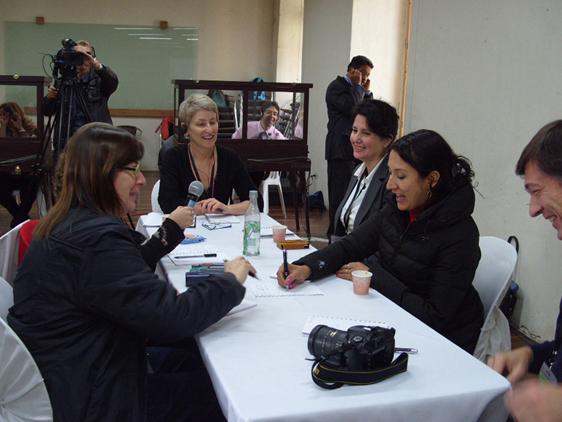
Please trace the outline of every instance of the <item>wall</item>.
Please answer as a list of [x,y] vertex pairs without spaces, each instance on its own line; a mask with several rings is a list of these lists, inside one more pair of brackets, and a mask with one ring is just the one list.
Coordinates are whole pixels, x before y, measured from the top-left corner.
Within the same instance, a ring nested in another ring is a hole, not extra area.
[[[170,26],[195,26],[200,28],[197,74],[200,79],[250,80],[258,74],[268,81],[275,77],[274,64],[276,48],[273,46],[274,0],[208,0],[203,3],[197,0],[162,0],[157,2],[146,0],[125,0],[117,2],[109,0],[85,1],[51,0],[28,0],[24,2],[13,0],[0,0],[0,73],[4,72],[4,21],[34,21],[35,16],[44,16],[47,22],[92,23],[138,25],[158,25],[159,20],[167,20]],[[143,141],[147,147],[147,153],[142,167],[149,169],[156,169],[156,156],[152,152],[157,151],[159,140],[154,132],[159,123],[156,119],[129,119],[115,118],[114,124],[130,124],[133,120],[144,132]],[[133,61],[135,55],[143,52],[129,52]],[[99,57],[103,62],[103,51],[97,51]],[[69,34],[72,38],[79,39],[79,34]],[[170,84],[170,97],[174,94]],[[60,46],[53,46],[54,53]],[[127,75],[118,75],[121,79]]]
[[457,152],[468,156],[473,162],[479,184],[475,216],[482,235],[492,235],[504,238],[512,234],[518,235],[521,245],[517,280],[522,288],[515,320],[525,332],[540,339],[553,336],[557,309],[562,292],[559,264],[562,260],[562,245],[552,227],[543,220],[531,220],[528,216],[528,195],[524,192],[522,181],[514,175],[514,166],[522,149],[538,129],[547,122],[562,117],[562,92],[560,78],[562,71],[562,44],[560,40],[560,23],[562,19],[562,3],[558,0],[509,0],[458,2],[443,0],[423,0],[414,2],[413,27],[409,70],[406,131],[422,128],[436,129],[449,141]]
[[407,25],[408,0],[355,0],[353,6],[353,14],[351,44],[351,56],[360,55],[365,55],[373,61],[374,67],[371,73],[371,90],[374,94],[374,97],[388,102],[400,110],[402,97],[402,83],[404,72],[404,50]]

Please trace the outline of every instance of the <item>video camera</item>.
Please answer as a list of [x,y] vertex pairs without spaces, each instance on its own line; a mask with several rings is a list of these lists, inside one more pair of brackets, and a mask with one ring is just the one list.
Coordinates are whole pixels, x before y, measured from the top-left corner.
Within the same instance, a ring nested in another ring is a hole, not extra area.
[[82,64],[85,58],[83,53],[75,51],[76,42],[70,38],[66,38],[61,41],[63,47],[57,52],[53,59],[54,66],[53,71],[53,78],[57,79],[62,78],[63,80],[70,79],[74,79],[76,76],[76,67]]

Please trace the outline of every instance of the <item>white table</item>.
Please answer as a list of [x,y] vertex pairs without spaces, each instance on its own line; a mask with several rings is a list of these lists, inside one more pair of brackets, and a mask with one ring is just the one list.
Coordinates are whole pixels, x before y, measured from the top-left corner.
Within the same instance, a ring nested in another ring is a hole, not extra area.
[[[380,294],[372,290],[368,296],[355,296],[350,283],[331,276],[316,283],[326,295],[255,298],[258,306],[227,316],[198,336],[199,346],[224,414],[229,421],[405,421],[506,421],[502,395],[510,386],[505,379]],[[416,347],[420,353],[410,356],[407,371],[380,383],[366,386],[347,386],[331,391],[316,386],[311,379],[307,337],[302,332],[304,322],[310,314],[328,315],[386,322],[396,329],[396,347]],[[250,291],[253,283],[277,283],[270,276],[282,261],[281,251],[275,247],[271,238],[261,239],[261,256],[249,259],[257,269],[260,280],[248,279],[246,285]],[[242,248],[242,223],[227,229],[209,231],[201,227],[191,230],[206,237],[208,242],[218,245],[231,257],[240,255]],[[175,265],[167,257],[161,263],[164,273],[180,292],[185,290],[185,268]],[[293,260],[311,251],[289,251],[289,260]],[[269,216],[262,215],[262,226],[276,224]],[[144,216],[139,223],[139,227],[149,220]]]

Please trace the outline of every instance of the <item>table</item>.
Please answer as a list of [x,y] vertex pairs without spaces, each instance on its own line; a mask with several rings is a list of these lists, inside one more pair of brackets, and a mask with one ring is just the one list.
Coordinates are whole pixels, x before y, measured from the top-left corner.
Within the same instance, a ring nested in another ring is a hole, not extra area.
[[[197,341],[224,414],[229,421],[372,421],[506,421],[502,395],[509,387],[508,381],[383,296],[373,290],[365,297],[353,295],[351,284],[332,276],[315,283],[326,295],[255,298],[257,306],[225,317],[199,335]],[[347,386],[329,391],[316,386],[311,379],[307,336],[302,334],[303,325],[310,313],[387,322],[396,329],[396,347],[416,347],[420,353],[410,356],[408,371],[380,383],[366,386]],[[259,280],[248,278],[246,285],[249,292],[256,283],[277,283],[270,276],[281,263],[281,252],[275,247],[271,238],[261,239],[261,256],[249,258],[257,269]],[[209,231],[201,227],[189,230],[206,236],[208,242],[219,246],[232,258],[242,251],[242,217],[239,222],[228,229]],[[179,291],[185,290],[184,279],[185,268],[174,265],[167,257],[160,262],[163,273]],[[303,250],[290,250],[288,259],[293,260],[311,251]],[[262,215],[262,227],[276,224],[269,216]],[[138,225],[147,224],[147,217],[141,217]]]

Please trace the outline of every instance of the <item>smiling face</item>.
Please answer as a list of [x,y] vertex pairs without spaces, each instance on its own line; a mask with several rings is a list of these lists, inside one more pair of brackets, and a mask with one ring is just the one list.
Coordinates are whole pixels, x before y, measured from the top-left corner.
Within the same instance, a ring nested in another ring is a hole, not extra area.
[[137,206],[141,188],[146,182],[144,176],[140,170],[133,170],[138,168],[138,163],[133,162],[122,168],[118,169],[117,173],[113,182],[115,190],[120,200],[124,213],[133,213]]
[[378,162],[384,155],[386,153],[386,149],[391,142],[391,140],[387,138],[382,138],[378,135],[370,130],[366,117],[360,114],[355,117],[350,138],[350,139],[353,150],[353,157],[365,163],[370,172]]
[[558,239],[562,241],[562,182],[556,178],[545,174],[540,170],[535,161],[531,161],[526,164],[524,177],[525,185],[525,190],[530,194],[529,214],[532,218],[541,215],[550,222],[557,232]]
[[433,170],[427,177],[422,177],[417,170],[401,158],[397,152],[391,151],[389,155],[389,159],[388,163],[389,169],[389,178],[387,184],[387,189],[391,191],[395,196],[398,209],[402,211],[407,211],[422,208],[426,205],[429,199],[430,186],[435,186],[439,178],[439,173]]
[[215,112],[204,110],[199,110],[193,116],[188,127],[188,135],[192,146],[205,149],[211,149],[215,147],[218,131],[218,122],[217,115]]
[[268,129],[273,126],[275,125],[279,118],[279,113],[276,107],[275,106],[271,106],[265,110],[261,119],[261,124],[264,129]]

